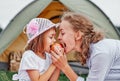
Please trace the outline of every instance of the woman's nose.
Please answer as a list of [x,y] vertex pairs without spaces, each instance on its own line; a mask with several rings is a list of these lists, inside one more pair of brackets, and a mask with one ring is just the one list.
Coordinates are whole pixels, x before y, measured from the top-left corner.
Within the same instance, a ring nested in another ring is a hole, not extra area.
[[58,36],[58,40],[60,41],[61,40],[61,36],[59,34]]

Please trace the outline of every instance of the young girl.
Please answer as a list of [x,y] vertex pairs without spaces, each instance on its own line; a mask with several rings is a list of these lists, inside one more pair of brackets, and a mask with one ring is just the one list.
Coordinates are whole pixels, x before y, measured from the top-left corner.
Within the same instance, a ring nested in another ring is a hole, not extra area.
[[49,81],[47,80],[52,81],[57,81],[58,79],[59,73],[60,73],[59,69],[58,69],[52,64],[51,55],[49,54],[50,50],[50,46],[56,41],[55,38],[56,31],[55,30],[56,25],[49,20],[44,18],[35,18],[31,20],[28,24],[26,28],[26,32],[28,39],[28,43],[26,44],[28,44],[21,60],[21,61],[18,73],[18,77],[19,81]]

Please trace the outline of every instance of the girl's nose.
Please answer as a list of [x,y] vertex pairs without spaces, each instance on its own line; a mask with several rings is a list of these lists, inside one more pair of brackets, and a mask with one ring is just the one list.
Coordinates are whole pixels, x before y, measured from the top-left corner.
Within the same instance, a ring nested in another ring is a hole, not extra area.
[[53,42],[56,42],[56,39],[54,37]]

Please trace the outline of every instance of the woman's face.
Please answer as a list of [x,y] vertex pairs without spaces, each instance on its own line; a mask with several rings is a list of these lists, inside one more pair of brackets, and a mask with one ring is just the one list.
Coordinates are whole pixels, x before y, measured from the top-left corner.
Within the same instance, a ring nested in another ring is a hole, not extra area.
[[58,39],[63,45],[65,49],[66,54],[67,53],[73,50],[75,46],[75,33],[72,28],[71,26],[73,26],[67,21],[63,20],[60,24],[59,31]]
[[50,29],[44,33],[43,38],[44,51],[49,52],[50,52],[50,46],[57,40],[55,39],[56,33],[55,28],[52,28]]

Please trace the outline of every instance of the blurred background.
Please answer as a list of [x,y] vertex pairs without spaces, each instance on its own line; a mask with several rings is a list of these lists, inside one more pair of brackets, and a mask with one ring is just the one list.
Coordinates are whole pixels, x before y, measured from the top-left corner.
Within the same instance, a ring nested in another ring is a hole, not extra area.
[[[106,37],[120,40],[120,4],[119,6],[120,0],[11,0],[13,1],[5,0],[0,0],[0,44],[0,71],[18,72],[19,65],[22,55],[23,51],[27,41],[27,38],[24,32],[23,33],[23,29],[29,21],[33,18],[38,17],[42,17],[47,18],[56,23],[60,22],[60,18],[63,13],[63,12],[68,11],[78,12],[85,15],[86,16],[92,21],[95,27],[100,29],[104,32]],[[78,62],[77,61],[74,56],[74,51],[67,56],[70,65],[71,65],[75,72],[81,75],[82,74],[86,74],[88,73],[88,69],[86,65],[84,66],[80,66],[82,65]],[[9,77],[11,78],[12,73],[11,75],[7,77]],[[68,80],[64,80],[63,78],[63,81],[67,81]],[[62,79],[60,80],[61,81],[62,81]]]

